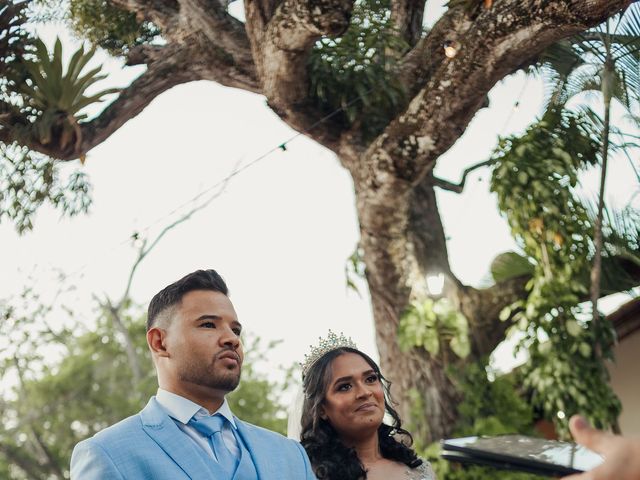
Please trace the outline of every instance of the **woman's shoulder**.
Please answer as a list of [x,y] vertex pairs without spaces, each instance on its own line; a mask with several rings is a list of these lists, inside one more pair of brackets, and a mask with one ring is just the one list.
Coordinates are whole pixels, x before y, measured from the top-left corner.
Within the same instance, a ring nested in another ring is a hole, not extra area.
[[429,462],[423,459],[423,463],[417,467],[412,469],[407,469],[407,480],[436,480],[436,476]]

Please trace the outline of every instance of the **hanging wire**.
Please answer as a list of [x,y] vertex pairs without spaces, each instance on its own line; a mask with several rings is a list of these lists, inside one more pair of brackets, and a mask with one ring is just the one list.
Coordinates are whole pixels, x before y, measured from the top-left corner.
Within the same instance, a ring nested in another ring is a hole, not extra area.
[[[315,128],[351,106],[365,97],[375,89],[370,88],[347,103],[318,120],[308,127],[261,154],[243,166],[235,169],[228,175],[201,191],[166,214],[160,217],[151,223],[135,232],[114,246],[105,250],[105,254],[109,255],[126,244],[139,238],[141,233],[146,233],[152,228],[175,214],[186,207],[195,203],[205,195],[217,188],[224,187],[234,177],[247,170],[277,151],[285,152],[287,149],[287,145],[310,132]],[[72,273],[67,276],[71,277],[83,273],[88,267],[95,260],[96,256],[94,257]],[[212,198],[204,202],[196,210],[200,210],[219,197],[222,191],[214,193]]]
[[521,100],[528,85],[529,79],[529,75],[525,75],[525,80],[514,105],[506,119],[498,136],[502,136],[505,132],[511,121],[513,116],[518,109],[520,105]]
[[[473,209],[468,207],[473,196],[471,191],[479,188],[478,184],[483,180],[481,176],[478,181],[465,183],[465,187],[462,194],[468,194],[462,198],[464,198],[461,205],[462,214],[458,219],[459,223],[464,224],[468,223],[466,220]],[[529,81],[529,76],[527,75],[514,104],[510,111],[498,136],[502,136],[508,127],[515,112],[520,104]],[[447,240],[453,238],[445,232]],[[469,172],[471,174],[476,172]]]
[[[339,113],[343,111],[373,91],[373,87],[352,100],[314,123],[306,129],[295,134],[283,142],[263,153],[243,166],[235,170],[227,176],[201,191],[193,197],[180,205],[142,229],[140,231],[147,231],[162,221],[176,213],[183,208],[195,202],[211,191],[225,184],[234,177],[253,166],[273,153],[279,151],[287,151],[287,145],[302,136],[307,134],[316,127],[320,125]],[[128,238],[125,242],[129,241]]]

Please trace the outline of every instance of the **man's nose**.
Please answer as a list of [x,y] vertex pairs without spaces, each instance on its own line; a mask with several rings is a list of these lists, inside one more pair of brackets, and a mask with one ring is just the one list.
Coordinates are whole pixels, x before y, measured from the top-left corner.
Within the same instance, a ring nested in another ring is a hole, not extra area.
[[240,336],[233,331],[231,327],[225,327],[220,337],[219,336],[219,341],[223,346],[230,347],[234,349],[238,348],[240,341]]

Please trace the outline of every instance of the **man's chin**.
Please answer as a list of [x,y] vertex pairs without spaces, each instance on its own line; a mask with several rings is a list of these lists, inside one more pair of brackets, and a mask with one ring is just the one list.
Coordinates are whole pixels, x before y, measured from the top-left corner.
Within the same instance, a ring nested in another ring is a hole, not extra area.
[[237,388],[239,384],[241,375],[239,371],[234,372],[227,372],[223,375],[218,375],[212,378],[212,377],[205,375],[183,375],[180,380],[184,381],[205,387],[221,391],[231,392]]
[[228,376],[230,377],[222,379],[218,379],[212,387],[229,392],[233,391],[238,387],[240,380],[240,373],[239,373]]

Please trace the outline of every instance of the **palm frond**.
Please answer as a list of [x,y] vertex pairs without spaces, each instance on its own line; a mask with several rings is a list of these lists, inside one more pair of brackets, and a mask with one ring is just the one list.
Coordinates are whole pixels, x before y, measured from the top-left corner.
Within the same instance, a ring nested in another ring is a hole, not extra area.
[[635,97],[636,100],[640,99],[640,62],[634,58],[630,57],[624,57],[616,60],[616,68],[624,74],[626,83],[630,91],[630,94]]
[[603,284],[617,291],[621,291],[635,287],[637,282],[631,272],[640,272],[640,212],[631,208],[618,211],[606,208],[603,212],[603,223],[605,228],[603,229],[605,257],[603,259]]
[[568,40],[563,40],[553,44],[544,51],[538,59],[538,64],[549,67],[561,77],[566,77],[574,70],[585,63],[583,56],[575,49],[573,43]]
[[636,3],[629,6],[622,16],[622,20],[619,28],[616,33],[620,33],[627,36],[637,38],[640,34],[640,5]]
[[601,91],[601,83],[600,70],[599,66],[591,64],[585,64],[574,70],[568,78],[566,86],[566,94],[569,99],[579,94],[589,91]]
[[559,106],[563,106],[567,102],[568,98],[566,94],[566,77],[561,77],[559,73],[549,66],[545,66],[540,69],[543,80],[544,95],[542,109],[542,116],[546,115],[547,112]]

